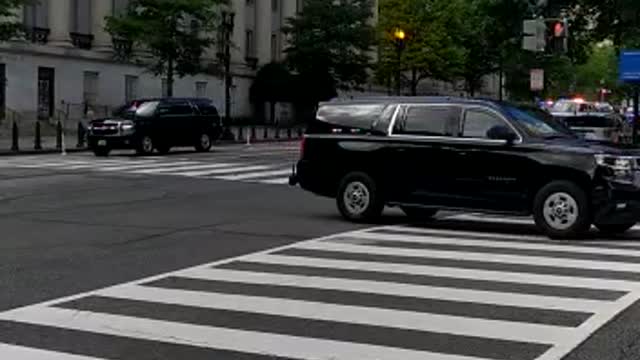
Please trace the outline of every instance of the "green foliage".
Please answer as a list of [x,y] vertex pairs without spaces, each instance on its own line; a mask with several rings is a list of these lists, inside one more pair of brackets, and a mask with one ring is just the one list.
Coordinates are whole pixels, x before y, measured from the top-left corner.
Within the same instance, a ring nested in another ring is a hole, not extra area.
[[23,27],[21,23],[22,17],[15,18],[15,11],[19,6],[30,3],[30,0],[0,0],[0,42],[4,42],[22,34],[23,34]]
[[380,19],[378,24],[380,56],[376,72],[377,77],[380,83],[392,76],[398,70],[397,49],[397,41],[394,37],[394,33],[398,28],[406,33],[405,45],[400,63],[401,70],[404,74],[409,73],[409,79],[404,80],[410,84],[413,96],[420,81],[427,78],[450,80],[454,77],[463,53],[462,49],[456,44],[456,39],[459,28],[459,21],[457,15],[456,1],[446,0],[380,0]]
[[[216,35],[220,27],[219,14],[220,6],[227,2],[223,0],[132,0],[124,14],[107,18],[107,30],[114,38],[126,40],[132,43],[133,48],[141,48],[150,51],[151,59],[142,59],[155,75],[166,75],[168,80],[169,95],[172,95],[173,77],[175,73],[180,77],[201,72],[201,58],[205,50],[216,43]],[[135,57],[135,53],[130,55]]]
[[[374,29],[371,24],[373,5],[373,0],[338,0],[334,1],[320,0],[305,0],[304,5],[304,11],[296,17],[288,19],[283,31],[289,38],[288,46],[285,51],[287,55],[287,63],[291,69],[305,78],[313,79],[321,84],[346,90],[351,89],[359,89],[368,79],[368,70],[370,63],[370,55],[374,41]],[[325,87],[325,91],[316,92],[313,96],[319,96],[316,100],[322,100],[336,91]],[[317,84],[307,84],[313,88]]]

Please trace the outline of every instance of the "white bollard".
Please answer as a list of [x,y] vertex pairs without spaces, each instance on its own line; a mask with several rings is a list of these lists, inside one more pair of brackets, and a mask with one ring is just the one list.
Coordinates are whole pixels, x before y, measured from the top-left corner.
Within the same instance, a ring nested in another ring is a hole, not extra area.
[[251,137],[251,131],[248,127],[246,133],[246,145],[249,146],[251,145],[250,141]]

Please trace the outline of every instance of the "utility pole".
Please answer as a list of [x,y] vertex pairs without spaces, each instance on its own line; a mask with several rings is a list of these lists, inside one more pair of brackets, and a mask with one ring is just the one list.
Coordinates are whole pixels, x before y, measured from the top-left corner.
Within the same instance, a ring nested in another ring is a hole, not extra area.
[[396,95],[399,96],[401,95],[402,65],[402,54],[404,50],[405,46],[406,33],[401,29],[399,28],[394,31],[394,37],[396,49],[396,53],[397,57],[396,62]]

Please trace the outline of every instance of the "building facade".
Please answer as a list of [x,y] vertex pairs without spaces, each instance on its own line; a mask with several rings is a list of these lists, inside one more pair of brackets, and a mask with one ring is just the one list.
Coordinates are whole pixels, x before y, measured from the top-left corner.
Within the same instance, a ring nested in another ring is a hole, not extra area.
[[[0,86],[0,113],[14,113],[25,119],[52,119],[64,114],[78,115],[89,104],[96,109],[105,109],[117,106],[133,98],[162,96],[167,92],[165,79],[153,76],[144,68],[128,63],[114,60],[120,46],[104,29],[106,16],[117,14],[126,8],[129,0],[41,0],[16,10],[15,17],[23,22],[27,31],[27,37],[0,44],[0,79],[4,79],[4,87]],[[256,71],[262,65],[282,59],[286,41],[281,31],[287,19],[301,10],[302,0],[232,0],[229,5],[234,15],[233,43],[231,60],[233,77],[231,111],[234,117],[250,117],[249,88]],[[212,99],[224,113],[224,83],[222,77],[205,74],[200,74],[175,80],[173,96],[204,96]],[[219,49],[208,49],[204,62],[216,62]]]

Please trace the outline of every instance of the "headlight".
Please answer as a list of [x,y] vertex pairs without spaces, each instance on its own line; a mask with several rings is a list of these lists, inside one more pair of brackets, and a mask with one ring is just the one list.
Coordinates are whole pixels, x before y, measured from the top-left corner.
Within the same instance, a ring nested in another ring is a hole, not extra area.
[[129,121],[125,122],[122,122],[120,125],[120,129],[125,132],[128,132],[134,129],[135,125],[133,122]]
[[636,159],[632,157],[624,156],[619,156],[603,154],[595,155],[596,163],[601,166],[605,166],[610,168],[616,171],[630,171],[636,169]]

